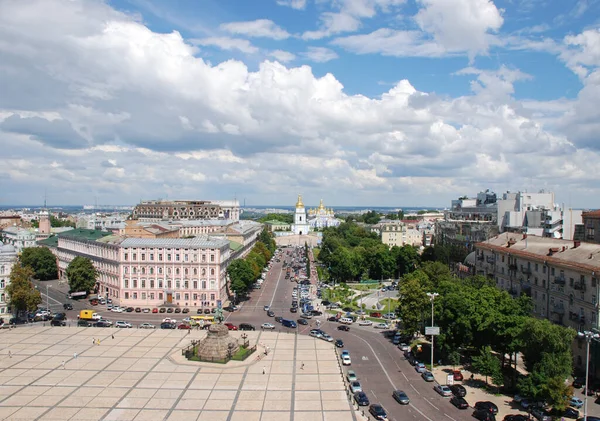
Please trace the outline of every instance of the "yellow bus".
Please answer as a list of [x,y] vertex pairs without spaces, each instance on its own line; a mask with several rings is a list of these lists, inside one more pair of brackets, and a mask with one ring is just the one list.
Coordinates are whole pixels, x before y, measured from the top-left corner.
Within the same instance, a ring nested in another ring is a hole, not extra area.
[[194,316],[190,316],[190,325],[193,326],[199,325],[203,326],[214,323],[214,316],[210,315],[192,315]]

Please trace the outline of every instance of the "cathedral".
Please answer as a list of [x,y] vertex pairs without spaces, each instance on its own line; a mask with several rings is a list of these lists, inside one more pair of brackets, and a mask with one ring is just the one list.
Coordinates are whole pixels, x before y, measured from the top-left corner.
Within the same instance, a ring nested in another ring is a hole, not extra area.
[[339,225],[342,221],[336,218],[335,217],[333,209],[326,209],[321,198],[319,207],[315,209],[310,209],[308,212],[308,222],[312,230],[324,228],[329,227],[335,227]]
[[302,196],[298,195],[294,217],[294,223],[292,226],[292,232],[297,235],[306,235],[309,233],[310,227],[307,220],[305,207],[302,201]]

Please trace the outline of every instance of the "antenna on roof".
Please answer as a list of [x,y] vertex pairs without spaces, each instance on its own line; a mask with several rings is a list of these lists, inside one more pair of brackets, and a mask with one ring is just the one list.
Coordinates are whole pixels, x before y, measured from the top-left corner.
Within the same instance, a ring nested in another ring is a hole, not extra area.
[[44,209],[48,208],[47,207],[47,191],[45,188],[44,199]]

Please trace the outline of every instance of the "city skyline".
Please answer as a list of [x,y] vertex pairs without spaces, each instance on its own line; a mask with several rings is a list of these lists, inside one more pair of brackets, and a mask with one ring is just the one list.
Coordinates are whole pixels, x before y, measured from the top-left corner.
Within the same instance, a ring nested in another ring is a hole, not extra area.
[[328,206],[448,207],[452,199],[490,189],[497,192],[553,190],[557,203],[574,208],[597,208],[600,186],[598,129],[600,97],[598,2],[586,0],[568,2],[489,0],[265,0],[260,2],[121,0],[25,0],[0,3],[0,56],[3,62],[0,95],[0,138],[4,159],[0,180],[0,205],[36,206],[46,194],[50,205],[80,205],[94,203],[136,204],[141,199],[163,198],[247,201],[247,205],[288,206],[299,192],[312,204],[323,198]]

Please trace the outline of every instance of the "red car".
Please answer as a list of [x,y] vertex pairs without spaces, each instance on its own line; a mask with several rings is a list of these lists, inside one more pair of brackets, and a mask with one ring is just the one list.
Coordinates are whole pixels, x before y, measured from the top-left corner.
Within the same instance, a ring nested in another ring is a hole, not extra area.
[[453,377],[454,381],[463,381],[463,376],[460,370],[456,370],[454,371],[453,372]]
[[228,330],[239,330],[237,329],[239,328],[231,323],[224,323],[225,326],[227,326]]
[[152,311],[152,313],[158,313],[158,308],[153,308]]
[[177,329],[191,329],[191,326],[187,324],[181,323],[183,324],[178,325]]

